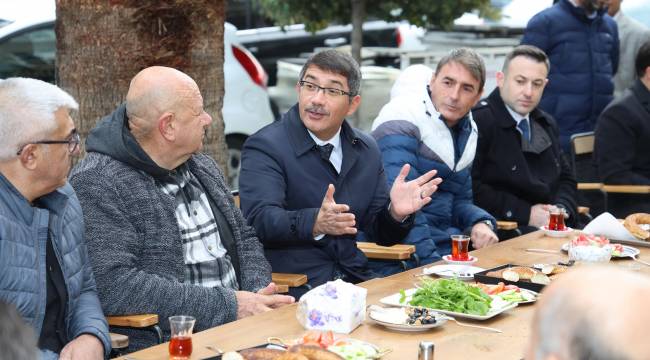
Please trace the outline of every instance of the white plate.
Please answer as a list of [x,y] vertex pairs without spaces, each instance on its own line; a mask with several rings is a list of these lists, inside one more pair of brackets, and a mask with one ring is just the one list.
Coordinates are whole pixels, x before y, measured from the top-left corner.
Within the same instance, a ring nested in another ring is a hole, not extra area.
[[[640,252],[640,250],[631,246],[623,245],[621,245],[623,249],[623,251],[622,255],[618,256],[612,255],[612,257],[617,258],[624,258],[638,255]],[[567,252],[568,252],[569,247],[569,243],[564,243],[561,248],[562,251]]]
[[467,266],[476,263],[478,260],[478,258],[470,255],[468,259],[469,260],[464,261],[454,260],[452,259],[451,255],[446,255],[442,257],[443,260],[449,264],[459,265],[463,265]]
[[572,234],[573,234],[573,229],[569,227],[568,227],[563,231],[553,230],[549,230],[547,226],[539,227],[541,231],[542,230],[546,236],[557,238],[560,238],[568,236]]
[[474,274],[486,270],[482,268],[469,265],[457,265],[449,264],[447,265],[437,265],[429,267],[423,269],[423,274],[428,275],[436,275],[443,278],[452,278],[456,277],[460,280],[465,280],[465,281],[474,279]]
[[[496,309],[490,309],[486,315],[476,315],[456,312],[438,309],[432,309],[432,310],[458,318],[464,318],[476,320],[486,320],[491,318],[506,311],[516,307],[518,303],[508,303],[507,306]],[[405,303],[400,303],[401,294],[399,292],[395,294],[380,299],[380,303],[391,306],[414,307],[407,304],[417,289],[413,288],[411,289],[405,290],[406,298]]]
[[539,295],[539,293],[534,291],[522,288],[520,288],[520,292],[524,292],[527,293],[532,296],[532,299],[530,300],[518,302],[518,304],[527,304],[531,303],[536,302],[537,299]]
[[429,329],[441,326],[447,322],[447,317],[439,313],[433,312],[433,314],[436,319],[436,323],[432,324],[416,325],[412,325],[404,323],[398,323],[391,321],[384,321],[379,319],[381,314],[377,312],[382,312],[389,313],[393,312],[403,314],[407,317],[404,307],[392,308],[384,308],[374,305],[369,308],[368,317],[372,322],[392,330],[411,332],[417,332],[429,330]]

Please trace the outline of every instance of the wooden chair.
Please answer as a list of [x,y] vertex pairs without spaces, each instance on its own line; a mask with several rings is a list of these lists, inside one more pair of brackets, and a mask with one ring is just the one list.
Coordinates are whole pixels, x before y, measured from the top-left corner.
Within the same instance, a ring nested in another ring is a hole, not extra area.
[[607,209],[607,195],[603,190],[592,158],[594,149],[595,137],[593,131],[587,132],[573,134],[570,139],[570,160],[572,169],[577,182],[577,187],[579,194],[579,203],[584,203],[589,204],[589,207],[581,206],[578,207],[578,214],[583,218],[583,222],[589,222],[592,218],[590,211],[597,215]]
[[[594,167],[591,163],[591,157],[594,150],[595,138],[594,132],[588,132],[571,135],[572,163],[578,182],[578,190],[583,191],[598,191],[602,194],[603,202],[603,211],[610,211],[610,194],[630,194],[635,195],[650,194],[650,186],[646,185],[611,185],[600,183]],[[582,156],[589,156],[589,163],[585,170],[585,165],[580,167],[579,158]]]
[[[107,316],[106,318],[110,327],[114,330],[129,328],[145,330],[153,332],[156,336],[158,344],[162,343],[164,341],[162,331],[158,324],[158,314],[139,314],[137,315],[113,316]],[[128,352],[129,341],[128,336],[122,334],[111,332],[110,334],[112,351],[111,352],[112,356],[118,356],[124,353]]]
[[390,246],[381,246],[371,242],[357,242],[357,248],[361,250],[368,259],[384,261],[398,261],[405,271],[409,269],[407,261],[412,259],[415,263],[415,267],[419,267],[419,258],[416,253],[416,248],[414,245],[402,244],[397,244]]

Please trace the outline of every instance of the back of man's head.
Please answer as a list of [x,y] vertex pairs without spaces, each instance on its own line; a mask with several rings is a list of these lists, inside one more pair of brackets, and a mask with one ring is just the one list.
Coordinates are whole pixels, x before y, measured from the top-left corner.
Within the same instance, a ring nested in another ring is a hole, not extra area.
[[172,68],[159,66],[154,66],[142,70],[132,78],[126,98],[126,110],[131,130],[135,137],[139,139],[148,137],[155,127],[157,118],[167,111],[174,111],[175,107],[183,100],[182,92],[184,87],[189,87],[196,86],[194,82],[189,76],[178,70]]
[[26,78],[10,78],[0,81],[0,145],[0,163],[15,158],[21,147],[33,141],[38,141],[56,130],[55,113],[58,109],[63,108],[74,110],[78,108],[77,102],[67,93],[56,86],[39,80]]
[[573,269],[559,277],[545,289],[540,299],[533,323],[531,341],[528,354],[528,360],[555,359],[559,360],[580,359],[604,360],[621,359],[646,359],[650,351],[650,344],[647,340],[645,330],[650,322],[650,311],[647,307],[647,300],[650,296],[650,278],[611,266],[594,267]]
[[307,61],[302,68],[299,76],[299,80],[302,80],[308,68],[313,65],[324,71],[330,72],[344,76],[347,80],[351,98],[359,94],[361,83],[361,72],[358,64],[351,55],[334,49],[329,49],[313,54]]
[[650,38],[648,41],[644,42],[638,51],[636,56],[635,63],[635,67],[636,73],[639,78],[643,79],[646,75],[650,77],[650,74],[647,70],[650,65]]
[[18,312],[13,305],[4,302],[0,300],[0,359],[25,360],[30,360],[37,359],[37,351],[36,342],[33,330],[25,323]]

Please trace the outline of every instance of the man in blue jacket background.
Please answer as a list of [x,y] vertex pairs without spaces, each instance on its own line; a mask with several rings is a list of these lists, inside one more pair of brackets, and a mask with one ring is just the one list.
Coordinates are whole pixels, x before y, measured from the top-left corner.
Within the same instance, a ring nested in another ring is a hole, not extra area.
[[32,326],[37,337],[42,359],[70,359],[103,359],[111,350],[108,327],[99,302],[94,278],[83,237],[84,225],[80,204],[67,178],[71,165],[71,156],[78,154],[80,139],[68,110],[77,109],[77,103],[71,96],[55,86],[39,80],[20,78],[0,79],[0,197],[0,299],[15,305],[26,322]]
[[557,121],[560,131],[560,143],[566,153],[569,149],[569,143],[571,134],[593,131],[598,117],[607,104],[612,100],[614,91],[613,76],[617,71],[619,59],[619,37],[616,23],[607,13],[601,0],[560,0],[555,5],[540,12],[529,21],[521,44],[535,45],[548,55],[550,62],[549,80],[540,103],[540,108],[553,116]]

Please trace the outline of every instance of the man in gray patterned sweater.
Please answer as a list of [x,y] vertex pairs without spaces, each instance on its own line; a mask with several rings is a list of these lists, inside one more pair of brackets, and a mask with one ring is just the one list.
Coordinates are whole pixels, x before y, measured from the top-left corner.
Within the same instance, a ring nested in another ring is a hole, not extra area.
[[[162,330],[169,334],[168,315],[190,315],[197,318],[195,330],[201,330],[294,302],[292,297],[275,294],[275,286],[271,281],[271,269],[253,229],[248,226],[233,201],[222,174],[215,161],[207,155],[199,154],[206,130],[212,119],[203,109],[203,99],[195,82],[185,74],[172,68],[152,67],[143,70],[133,78],[124,104],[99,122],[89,135],[86,144],[88,155],[73,170],[70,181],[76,191],[84,211],[87,241],[103,309],[106,315],[148,313],[160,315]],[[147,331],[128,331],[132,350],[154,344],[154,337]]]

